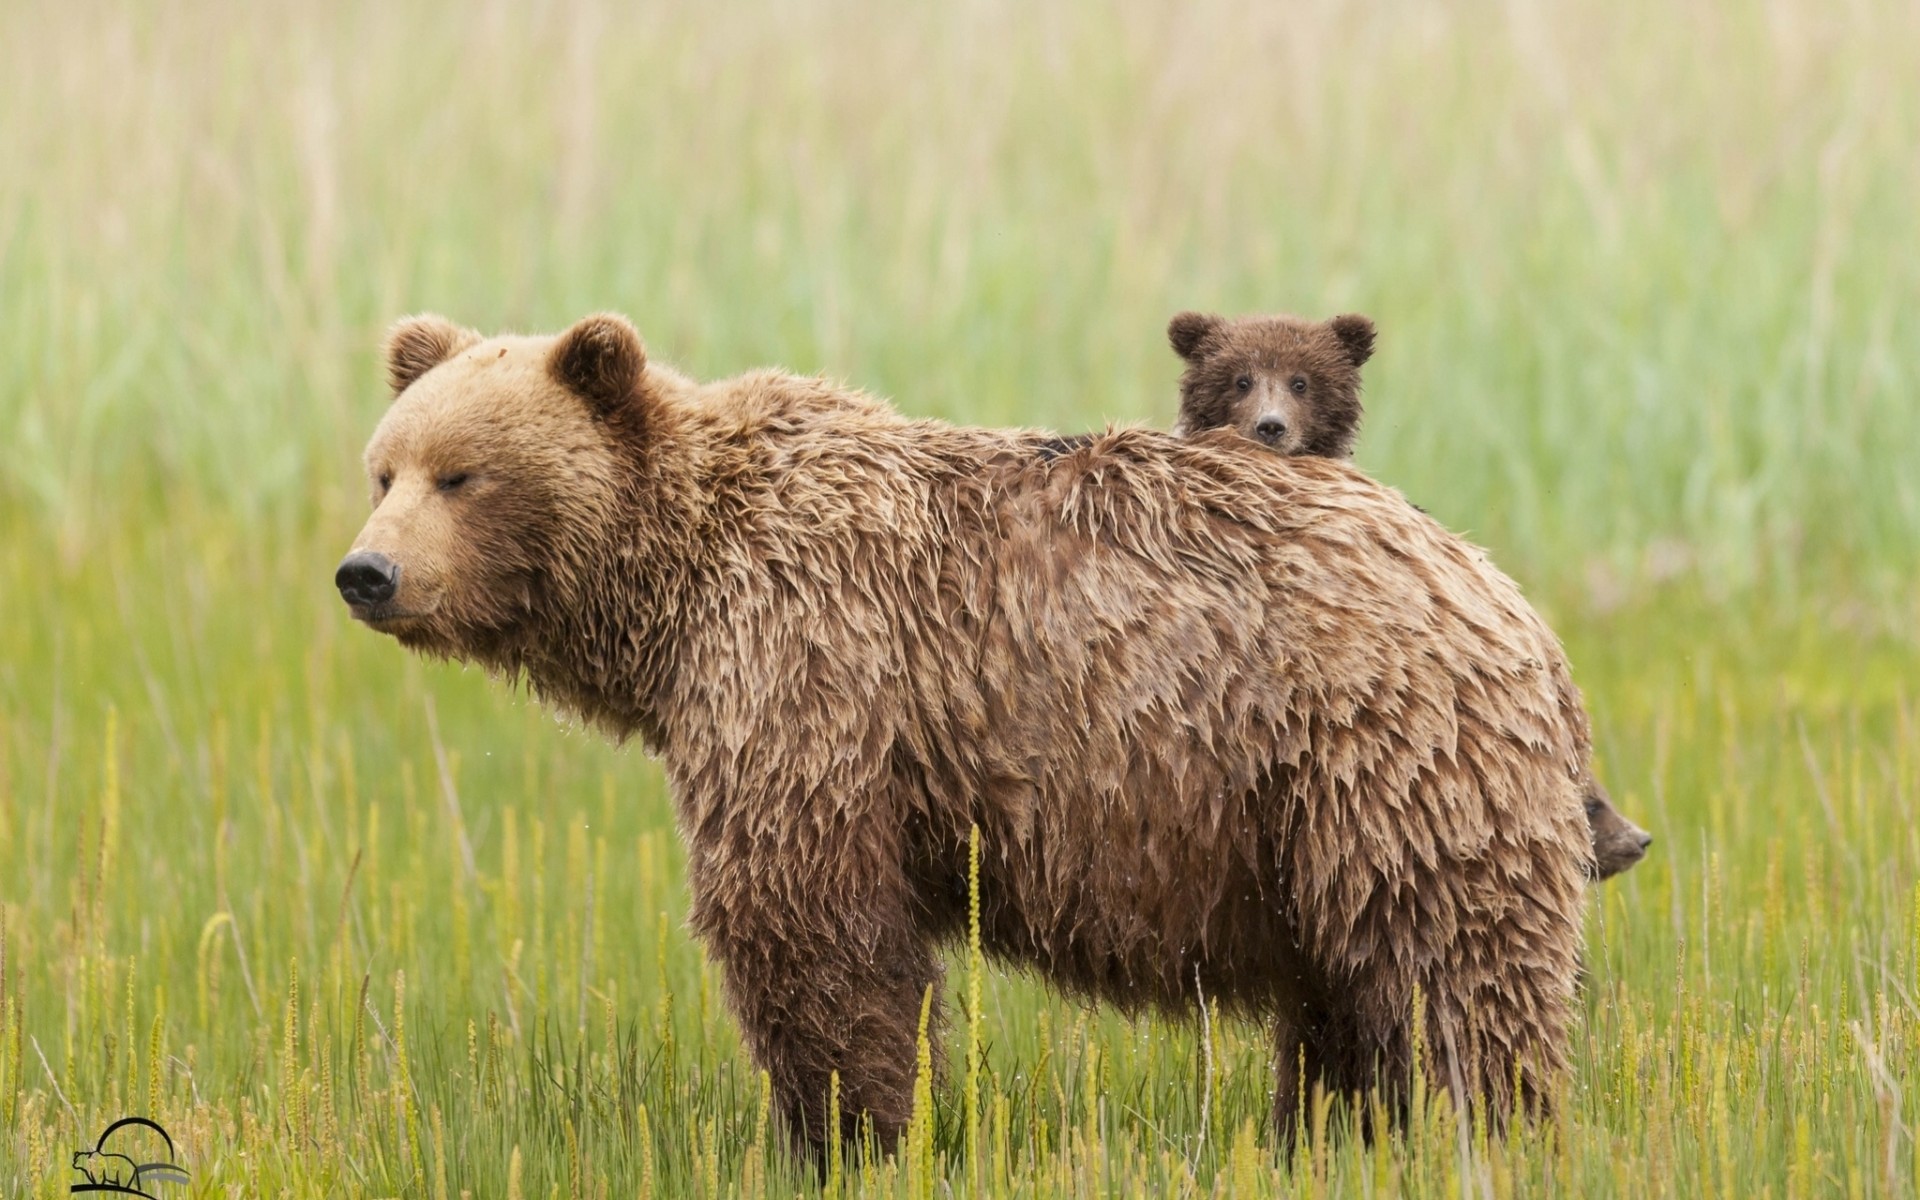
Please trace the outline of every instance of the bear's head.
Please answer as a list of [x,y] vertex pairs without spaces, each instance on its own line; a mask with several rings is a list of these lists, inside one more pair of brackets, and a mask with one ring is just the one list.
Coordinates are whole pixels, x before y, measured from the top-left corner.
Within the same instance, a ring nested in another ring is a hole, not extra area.
[[1629,820],[1612,805],[1607,790],[1596,779],[1589,777],[1585,784],[1584,805],[1591,832],[1595,863],[1594,878],[1603,881],[1630,868],[1644,858],[1653,836]]
[[1353,313],[1318,323],[1283,315],[1231,319],[1185,311],[1173,318],[1168,327],[1169,342],[1187,365],[1180,382],[1181,406],[1174,432],[1183,437],[1212,428],[1229,427],[1284,454],[1349,458],[1361,419],[1360,368],[1371,356],[1375,333],[1371,319]]
[[619,315],[595,315],[557,336],[488,338],[435,316],[408,317],[390,331],[384,349],[394,399],[364,452],[373,511],[336,572],[335,584],[356,619],[428,653],[500,662],[513,662],[511,650],[537,611],[575,586],[581,565],[599,551],[583,542],[610,527],[643,451],[652,404],[644,346],[632,325]]

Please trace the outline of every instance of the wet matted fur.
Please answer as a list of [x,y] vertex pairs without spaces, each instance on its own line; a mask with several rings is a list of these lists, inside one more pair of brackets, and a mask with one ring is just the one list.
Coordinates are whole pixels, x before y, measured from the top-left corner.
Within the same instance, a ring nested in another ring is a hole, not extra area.
[[397,398],[366,451],[376,506],[354,549],[387,556],[398,572],[395,594],[354,614],[417,650],[480,662],[619,737],[637,733],[665,763],[689,855],[693,926],[723,969],[728,1000],[796,1135],[821,1143],[830,1072],[840,1073],[847,1135],[864,1109],[889,1145],[910,1117],[915,1027],[924,990],[940,981],[939,945],[964,931],[968,830],[980,827],[982,926],[987,950],[1074,993],[1137,1009],[1192,1010],[1198,993],[1274,1028],[1277,1116],[1290,1128],[1299,1077],[1404,1096],[1418,987],[1436,1087],[1458,1078],[1492,1117],[1544,1103],[1565,1066],[1588,844],[1575,784],[1589,753],[1587,725],[1559,643],[1487,557],[1342,461],[1272,456],[1223,431],[1189,439],[1133,428],[1078,439],[914,420],[825,381],[762,371],[702,386],[649,361],[625,319],[602,315],[551,338],[484,338],[434,318],[413,318],[389,338]]
[[[1361,421],[1360,369],[1373,353],[1376,334],[1372,320],[1359,314],[1344,314],[1319,323],[1282,313],[1231,318],[1183,311],[1168,322],[1168,341],[1184,363],[1175,433],[1186,436],[1215,429],[1231,429],[1279,454],[1351,458]],[[1635,866],[1644,856],[1653,837],[1619,813],[1599,779],[1589,774],[1582,786],[1595,858],[1594,879],[1603,880]]]

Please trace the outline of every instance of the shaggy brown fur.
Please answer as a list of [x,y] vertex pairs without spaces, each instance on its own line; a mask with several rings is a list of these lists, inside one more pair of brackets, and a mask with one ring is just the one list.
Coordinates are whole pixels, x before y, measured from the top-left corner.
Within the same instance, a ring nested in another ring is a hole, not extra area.
[[[1287,315],[1230,319],[1184,311],[1169,322],[1169,342],[1187,364],[1181,382],[1181,407],[1175,430],[1181,436],[1227,426],[1280,453],[1350,458],[1362,416],[1359,369],[1372,353],[1376,331],[1370,319],[1349,313],[1318,324]],[[1605,788],[1589,775],[1583,796],[1596,860],[1595,880],[1606,879],[1635,865],[1644,856],[1653,837],[1624,817],[1611,803]]]
[[[1083,996],[1191,1012],[1198,993],[1274,1027],[1278,1118],[1290,1129],[1300,1071],[1343,1091],[1381,1085],[1395,1102],[1409,1077],[1415,987],[1422,989],[1435,1081],[1461,1080],[1493,1117],[1545,1101],[1564,1065],[1589,850],[1576,793],[1589,735],[1559,644],[1486,557],[1344,463],[1245,453],[1234,436],[1115,430],[1081,441],[909,419],[820,380],[761,371],[699,388],[647,359],[625,320],[603,315],[554,338],[477,338],[430,317],[403,324],[391,344],[463,347],[406,386],[368,445],[375,506],[354,552],[387,556],[398,572],[390,599],[356,603],[353,615],[415,649],[484,663],[620,737],[637,732],[665,762],[689,851],[693,925],[724,970],[728,999],[796,1134],[821,1143],[830,1071],[840,1072],[848,1135],[864,1109],[889,1145],[908,1120],[921,995],[942,978],[936,948],[965,928],[968,830],[980,827],[982,924],[987,950]],[[581,365],[578,345],[613,346]]]
[[1349,458],[1361,419],[1360,369],[1372,354],[1375,327],[1367,317],[1348,313],[1320,323],[1284,315],[1246,317],[1233,320],[1185,311],[1171,319],[1168,340],[1187,365],[1180,382],[1181,404],[1175,432],[1182,435],[1210,428],[1229,427],[1284,454]]

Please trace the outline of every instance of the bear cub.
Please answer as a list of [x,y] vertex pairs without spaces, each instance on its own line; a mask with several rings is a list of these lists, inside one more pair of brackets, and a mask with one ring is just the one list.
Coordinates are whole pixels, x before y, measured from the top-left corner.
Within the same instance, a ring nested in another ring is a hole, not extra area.
[[[1373,354],[1376,330],[1369,317],[1349,313],[1318,322],[1284,314],[1232,318],[1184,311],[1168,323],[1169,342],[1186,365],[1180,381],[1180,411],[1173,431],[1182,438],[1215,428],[1231,428],[1281,454],[1350,459],[1363,414],[1360,369]],[[1605,788],[1590,775],[1583,799],[1595,853],[1594,879],[1604,880],[1631,868],[1643,858],[1653,837],[1615,809]]]
[[1320,323],[1282,314],[1231,319],[1186,311],[1173,318],[1168,329],[1170,341],[1187,366],[1180,382],[1181,405],[1174,433],[1183,437],[1208,429],[1230,427],[1282,454],[1349,459],[1361,420],[1360,368],[1371,357],[1376,331],[1370,318],[1348,313]]

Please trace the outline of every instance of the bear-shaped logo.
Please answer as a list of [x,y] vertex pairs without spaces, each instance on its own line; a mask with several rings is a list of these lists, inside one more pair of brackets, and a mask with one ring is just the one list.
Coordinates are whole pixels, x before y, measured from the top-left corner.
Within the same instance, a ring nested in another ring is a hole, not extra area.
[[[157,1123],[142,1117],[128,1117],[108,1125],[92,1149],[77,1150],[73,1155],[72,1167],[83,1179],[70,1187],[70,1194],[103,1192],[146,1197],[157,1200],[150,1188],[163,1183],[188,1184],[190,1175],[175,1162],[175,1151],[169,1133]],[[143,1161],[156,1146],[153,1137],[140,1135],[141,1129],[150,1130],[164,1148],[164,1157]]]

